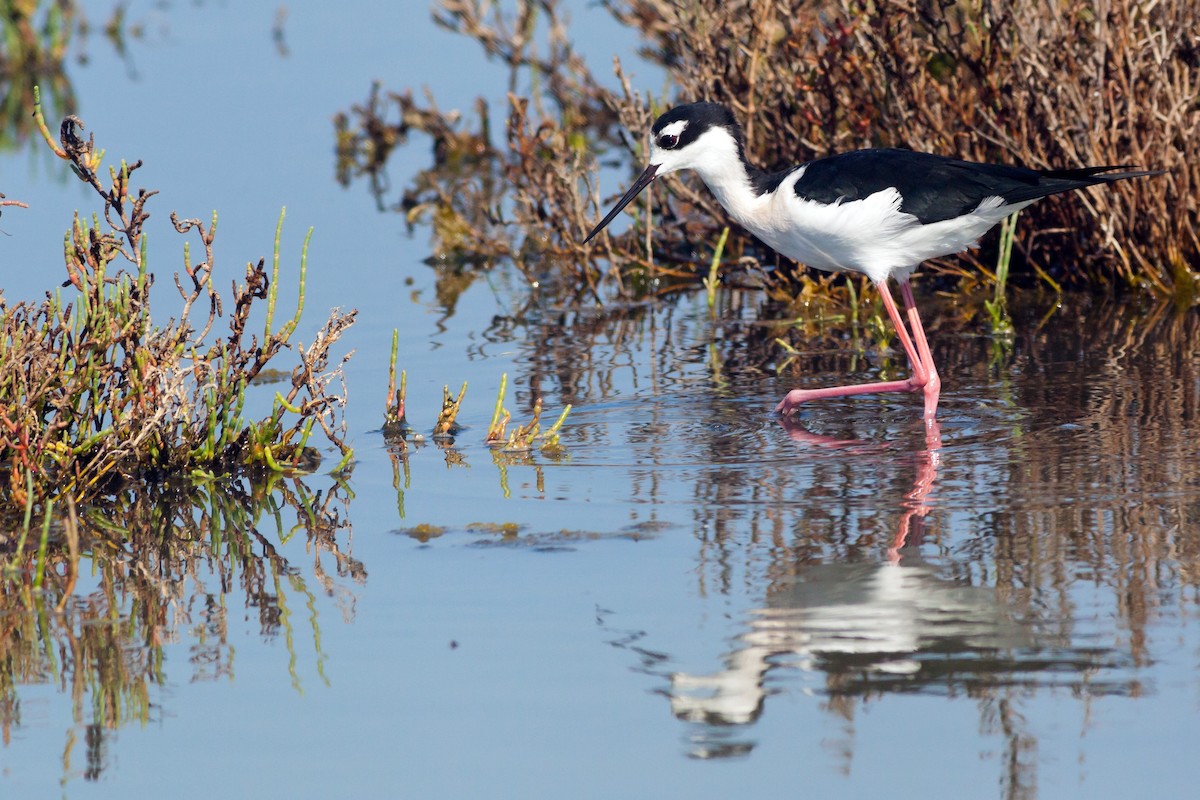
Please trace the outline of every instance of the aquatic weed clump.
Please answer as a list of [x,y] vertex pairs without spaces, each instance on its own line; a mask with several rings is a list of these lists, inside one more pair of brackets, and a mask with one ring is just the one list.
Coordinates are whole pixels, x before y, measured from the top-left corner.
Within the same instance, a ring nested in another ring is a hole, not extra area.
[[[504,148],[498,149],[489,142],[493,116],[485,101],[476,102],[477,129],[468,128],[461,114],[442,112],[431,100],[427,106],[417,102],[410,92],[389,92],[374,84],[366,102],[336,117],[338,181],[345,185],[365,177],[380,209],[402,212],[411,231],[418,223],[430,226],[434,251],[429,261],[453,273],[508,262],[516,266],[532,286],[554,286],[570,294],[595,296],[599,273],[582,239],[596,211],[597,188],[591,172],[592,155],[586,145],[585,118],[578,115],[572,123],[558,122],[531,105],[529,99],[510,94],[504,124]],[[388,155],[415,131],[433,138],[433,164],[416,176],[397,199],[390,198],[391,184],[385,172]],[[438,289],[453,292],[463,288],[448,276]]]
[[[508,378],[506,372],[501,377],[493,414],[485,439],[486,444],[507,453],[526,453],[532,451],[535,444],[539,444],[542,451],[552,455],[563,451],[558,434],[572,408],[569,403],[551,427],[543,432],[540,424],[543,402],[540,396],[534,401],[532,421],[508,433],[507,427],[513,416],[504,406]],[[389,382],[384,414],[383,432],[390,442],[404,449],[411,433],[415,441],[419,436],[407,419],[407,373],[401,369],[399,387],[396,382],[399,329],[393,331],[389,371]],[[432,430],[432,439],[451,444],[461,429],[456,420],[467,391],[465,381],[456,397],[450,393],[449,385],[444,385],[442,408]]]
[[[182,271],[173,278],[183,306],[164,326],[152,321],[150,299],[156,276],[149,268],[144,225],[150,214],[145,207],[156,191],[132,188],[131,178],[143,164],[123,162],[100,176],[101,155],[91,138],[80,138],[81,120],[66,117],[56,143],[35,108],[46,141],[103,200],[103,211],[88,219],[77,214],[63,244],[67,280],[42,302],[8,305],[0,294],[0,512],[25,512],[50,508],[60,497],[84,505],[102,500],[126,480],[198,478],[311,469],[320,458],[309,437],[318,428],[348,462],[352,452],[345,440],[340,364],[330,370],[330,352],[357,313],[335,310],[308,346],[293,339],[303,309],[307,243],[301,257],[298,304],[292,317],[277,327],[274,320],[279,276],[279,229],[271,268],[262,260],[247,265],[243,283],[235,283],[228,301],[214,288],[216,214],[209,223],[170,216],[176,231],[197,236],[203,256],[195,262],[186,243]],[[266,375],[284,349],[293,349],[299,360],[286,374],[269,415],[254,419],[245,408],[249,384]],[[250,329],[251,311],[265,306],[265,324],[260,335]],[[222,317],[229,322],[223,335],[216,332]]]

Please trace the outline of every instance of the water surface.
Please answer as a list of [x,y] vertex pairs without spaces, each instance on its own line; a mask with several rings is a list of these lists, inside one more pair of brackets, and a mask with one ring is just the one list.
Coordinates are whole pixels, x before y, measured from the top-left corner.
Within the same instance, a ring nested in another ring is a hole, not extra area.
[[[472,46],[380,4],[355,16],[291,9],[285,56],[271,42],[272,6],[251,6],[130,9],[156,22],[123,61],[99,39],[70,71],[82,115],[103,145],[144,159],[167,207],[199,217],[218,207],[225,269],[268,253],[278,206],[288,204],[287,248],[314,224],[308,325],[332,304],[356,307],[348,416],[358,461],[345,487],[324,474],[259,495],[198,494],[195,513],[168,518],[147,507],[139,552],[88,556],[75,599],[59,614],[12,585],[4,631],[0,787],[12,796],[212,795],[214,787],[248,796],[729,796],[787,792],[820,796],[1090,797],[1186,796],[1199,775],[1183,753],[1196,744],[1200,479],[1196,451],[1200,334],[1195,316],[1127,302],[1024,296],[1012,344],[993,341],[925,291],[944,392],[937,427],[923,425],[916,397],[863,397],[812,404],[787,423],[770,412],[786,389],[896,373],[896,354],[854,349],[835,328],[776,375],[783,356],[755,324],[764,299],[752,291],[723,290],[715,322],[701,295],[604,310],[557,308],[502,271],[480,277],[448,305],[437,290],[446,277],[426,264],[425,232],[377,210],[365,187],[334,187],[331,114],[362,98],[378,76],[396,88],[431,81],[444,104],[468,108],[475,93],[504,91]],[[4,153],[2,191],[32,203],[28,214],[4,213],[6,262],[45,266],[6,272],[7,297],[34,297],[58,280],[60,237],[74,208],[91,203],[38,150]],[[413,423],[429,431],[446,385],[471,384],[454,443],[400,445],[379,432],[391,328],[400,327]],[[503,372],[518,422],[540,395],[550,416],[572,403],[560,453],[502,454],[481,443]],[[307,488],[338,508],[340,527],[305,531],[280,498]],[[598,9],[579,13],[587,53],[633,52]],[[417,144],[390,166],[396,183],[426,162]],[[132,114],[112,100],[112,82],[154,114]],[[165,231],[152,241],[166,270],[179,243]],[[399,47],[396,30],[421,30]]]

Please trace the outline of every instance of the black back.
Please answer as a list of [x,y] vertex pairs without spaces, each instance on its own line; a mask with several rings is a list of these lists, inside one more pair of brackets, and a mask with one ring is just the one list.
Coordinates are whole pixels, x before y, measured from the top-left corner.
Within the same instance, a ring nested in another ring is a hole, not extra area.
[[[1121,167],[1095,167],[1067,170],[1040,171],[1014,166],[963,161],[936,155],[897,149],[867,149],[833,156],[811,162],[794,187],[799,197],[822,203],[859,200],[884,189],[895,188],[902,197],[901,211],[911,214],[925,224],[954,218],[970,212],[988,197],[999,196],[1012,204],[1089,186],[1152,173],[1133,172],[1105,175],[1099,174]],[[759,178],[755,183],[773,181],[776,187],[789,171]]]

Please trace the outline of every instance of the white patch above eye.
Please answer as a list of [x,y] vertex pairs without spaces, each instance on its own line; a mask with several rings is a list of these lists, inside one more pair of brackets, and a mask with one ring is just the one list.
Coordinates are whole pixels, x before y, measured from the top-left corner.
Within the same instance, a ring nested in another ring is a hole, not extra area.
[[665,135],[670,135],[678,137],[683,133],[688,124],[688,120],[678,120],[665,126],[658,132],[657,136],[661,137]]

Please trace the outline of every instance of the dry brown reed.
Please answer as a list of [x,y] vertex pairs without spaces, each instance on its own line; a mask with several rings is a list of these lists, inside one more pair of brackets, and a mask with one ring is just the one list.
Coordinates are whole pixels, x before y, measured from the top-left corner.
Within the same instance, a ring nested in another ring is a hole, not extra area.
[[[1191,298],[1200,261],[1197,233],[1200,178],[1200,6],[1186,0],[1115,0],[1098,5],[1065,6],[1036,0],[829,2],[761,0],[681,6],[662,0],[634,0],[622,14],[639,21],[660,61],[671,64],[682,96],[728,103],[744,119],[749,150],[768,166],[865,146],[911,147],[969,159],[1018,163],[1037,168],[1126,163],[1166,170],[1167,176],[1045,201],[1028,210],[1016,242],[1024,258],[1055,277],[1113,282]],[[741,48],[722,46],[733,39]]]

